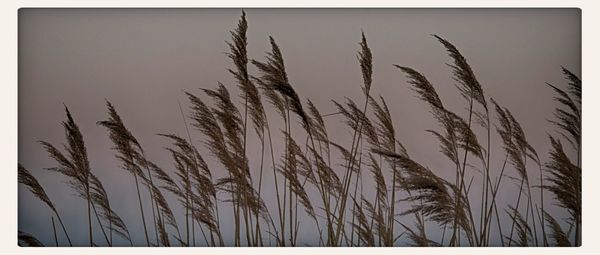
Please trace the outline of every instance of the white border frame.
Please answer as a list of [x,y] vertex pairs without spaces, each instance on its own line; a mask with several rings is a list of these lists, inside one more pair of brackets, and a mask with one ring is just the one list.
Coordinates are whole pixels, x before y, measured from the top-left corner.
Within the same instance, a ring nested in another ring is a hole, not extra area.
[[[148,255],[169,253],[174,254],[196,254],[200,253],[221,254],[279,254],[283,252],[287,254],[303,254],[308,253],[329,254],[333,253],[352,254],[361,254],[367,252],[374,252],[378,254],[479,254],[483,253],[488,254],[592,254],[599,246],[596,231],[600,231],[600,217],[593,217],[600,214],[600,208],[596,195],[600,190],[600,186],[596,183],[600,178],[600,163],[593,148],[599,145],[600,133],[593,130],[600,130],[600,119],[593,117],[599,114],[594,111],[600,108],[600,100],[594,99],[600,96],[600,79],[595,74],[598,68],[595,64],[600,58],[600,35],[595,24],[600,24],[600,1],[594,0],[583,1],[579,0],[546,1],[536,0],[487,0],[483,1],[465,0],[397,0],[393,1],[385,0],[296,0],[285,3],[275,0],[255,0],[251,2],[239,0],[207,0],[201,1],[179,0],[103,0],[70,1],[66,0],[0,0],[0,24],[3,33],[0,42],[1,85],[0,90],[0,114],[3,120],[0,128],[1,154],[0,192],[4,206],[0,213],[0,242],[3,254],[98,254],[106,252],[131,255],[133,253]],[[285,8],[290,7],[337,8],[372,8],[376,7],[403,8],[429,7],[454,8],[474,7],[481,8],[523,8],[527,7],[546,8],[582,8],[582,80],[584,80],[583,105],[583,210],[582,247],[578,248],[410,248],[406,247],[386,248],[22,248],[17,246],[17,156],[17,23],[18,9],[23,7],[80,7],[84,8],[105,7],[129,8],[142,7],[158,8],[169,7],[219,8],[226,7],[238,8],[267,7]]]

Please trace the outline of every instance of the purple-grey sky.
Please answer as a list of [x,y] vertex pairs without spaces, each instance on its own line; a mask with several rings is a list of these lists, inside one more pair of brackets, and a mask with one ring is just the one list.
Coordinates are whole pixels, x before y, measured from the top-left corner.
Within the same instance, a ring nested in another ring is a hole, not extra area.
[[[140,141],[148,157],[172,174],[172,160],[164,148],[169,142],[156,133],[173,133],[186,136],[178,102],[188,113],[189,105],[183,91],[188,91],[207,99],[198,88],[215,88],[218,81],[228,87],[238,106],[242,103],[235,81],[226,69],[234,66],[226,54],[229,50],[226,44],[241,15],[241,9],[19,9],[18,160],[36,176],[60,210],[74,243],[87,245],[86,203],[64,184],[65,178],[43,169],[56,166],[37,141],[44,140],[58,145],[64,142],[64,132],[60,122],[66,119],[62,104],[69,106],[84,136],[93,172],[103,181],[115,211],[121,215],[130,230],[135,244],[145,245],[132,179],[115,158],[105,129],[95,123],[108,117],[104,99],[113,103],[127,126]],[[560,66],[564,66],[579,75],[581,71],[581,12],[577,9],[247,9],[249,58],[263,61],[266,51],[270,50],[268,36],[273,36],[282,50],[290,82],[303,100],[309,97],[324,115],[337,111],[331,100],[343,101],[346,96],[362,104],[364,99],[360,89],[362,79],[356,55],[359,48],[360,34],[363,30],[373,54],[374,67],[372,95],[385,97],[393,115],[397,136],[415,159],[445,177],[454,176],[449,163],[439,151],[437,140],[424,130],[438,127],[427,105],[418,99],[394,64],[412,67],[421,72],[432,82],[447,107],[464,115],[465,103],[454,86],[451,70],[446,64],[451,61],[442,45],[430,35],[437,34],[453,43],[468,60],[488,97],[509,108],[521,123],[530,142],[546,162],[549,146],[548,133],[555,134],[548,122],[556,105],[546,81],[565,88]],[[19,185],[18,213],[19,229],[32,233],[46,244],[53,244],[49,210]],[[353,135],[338,115],[325,119],[332,139],[348,147]],[[281,121],[270,106],[268,112],[274,136],[276,158],[282,154]],[[222,167],[202,145],[203,135],[192,130],[194,142],[218,176],[223,176]],[[314,245],[316,233],[311,221],[301,225],[298,244]],[[265,175],[264,197],[275,218],[276,207],[272,175]],[[251,135],[249,156],[252,169],[257,172],[260,156],[260,142]],[[499,196],[500,203],[514,202],[516,184],[505,183]],[[501,146],[493,146],[492,151],[492,170],[496,176],[504,156]],[[231,244],[230,210],[223,209],[222,215],[225,238]],[[172,196],[167,195],[181,228],[183,220],[181,207]],[[557,219],[567,217],[566,211],[553,207],[549,199],[545,204]],[[435,240],[442,233],[432,221],[427,230]],[[530,165],[532,179],[538,181],[536,165]],[[499,145],[501,139],[494,132],[491,143]],[[292,131],[302,137],[302,130],[297,125]],[[103,244],[100,232],[96,230],[97,243]],[[250,66],[250,74],[258,75],[257,68]],[[205,244],[198,231],[197,244]],[[406,217],[405,223],[412,224],[412,218]],[[496,234],[494,244],[500,244]]]

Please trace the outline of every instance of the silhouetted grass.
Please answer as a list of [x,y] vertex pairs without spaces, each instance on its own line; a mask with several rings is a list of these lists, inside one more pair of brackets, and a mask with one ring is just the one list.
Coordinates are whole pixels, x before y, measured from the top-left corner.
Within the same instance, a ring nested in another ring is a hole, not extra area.
[[[416,161],[398,139],[396,127],[402,127],[403,116],[394,115],[383,96],[376,97],[371,94],[374,78],[374,58],[363,32],[358,45],[357,64],[362,76],[361,90],[365,100],[347,98],[343,101],[332,101],[337,113],[323,115],[310,99],[304,99],[288,77],[283,51],[272,36],[268,37],[270,50],[261,61],[248,58],[247,15],[243,12],[236,28],[232,30],[227,56],[234,65],[228,69],[238,87],[218,83],[215,89],[201,88],[202,94],[184,92],[189,101],[188,116],[180,106],[188,139],[172,133],[158,134],[169,142],[165,149],[172,159],[171,167],[162,168],[147,158],[141,144],[127,127],[113,105],[107,101],[108,119],[97,123],[106,128],[121,168],[133,175],[146,246],[196,246],[196,225],[206,246],[295,246],[311,240],[298,240],[299,229],[306,228],[319,246],[395,246],[403,244],[415,246],[491,246],[492,236],[498,236],[502,246],[563,246],[580,245],[581,207],[581,80],[568,69],[561,69],[568,83],[567,89],[548,84],[556,94],[554,100],[559,104],[550,123],[559,130],[548,132],[557,133],[577,151],[576,159],[570,159],[557,135],[550,134],[550,159],[543,163],[515,114],[484,93],[484,86],[477,80],[475,70],[455,45],[440,36],[434,35],[448,53],[450,71],[467,110],[465,116],[447,106],[424,73],[403,65],[383,66],[378,68],[396,68],[404,74],[407,84],[428,107],[438,125],[424,130],[440,142],[425,157],[444,156],[448,162],[444,169],[431,169],[427,163]],[[67,108],[67,121],[63,122],[67,143],[63,152],[48,142],[41,143],[58,166],[49,168],[66,176],[71,187],[88,202],[89,246],[96,246],[92,234],[92,211],[108,246],[113,245],[113,232],[134,245],[125,223],[110,206],[108,193],[101,181],[92,172],[82,134]],[[70,245],[70,239],[56,207],[32,174],[19,164],[19,181],[53,211]],[[331,140],[330,133],[342,130],[328,130],[329,116],[340,115],[353,138],[339,141]],[[177,223],[179,216],[171,208],[162,191],[172,193],[184,211],[185,233],[181,233]],[[153,228],[147,226],[139,182],[147,187],[151,203]],[[544,206],[550,202],[569,212],[569,218],[563,222],[552,217]],[[255,134],[260,142],[260,166],[253,165],[248,157],[258,147],[247,142]],[[25,232],[19,232],[19,244],[42,247],[41,242]],[[269,106],[282,119],[282,131],[271,133],[271,125],[280,120],[268,119]],[[264,176],[266,141],[267,137],[271,158],[272,178]],[[510,189],[513,185],[519,187],[515,195],[501,205],[497,195]],[[284,151],[277,152],[272,134],[281,135]],[[539,167],[539,186],[531,174],[531,163]],[[207,163],[213,160],[219,164],[210,166],[224,170],[222,174],[214,174]],[[233,234],[220,227],[226,221],[233,223]],[[491,162],[492,152],[504,159],[500,165]],[[203,155],[193,142],[200,141],[209,154]],[[442,231],[441,240],[426,232],[436,229]],[[275,193],[276,201],[265,201],[265,193]],[[231,217],[219,217],[221,210],[232,210]],[[450,170],[454,177],[446,179],[439,171]],[[500,137],[498,141],[490,139],[494,128]],[[200,135],[189,132],[187,119]],[[258,69],[254,75],[249,71],[248,62]],[[298,119],[301,129],[294,129],[294,119]],[[225,236],[232,236],[232,244],[226,244]],[[550,192],[552,200],[545,199],[544,192]],[[496,119],[490,118],[490,110],[495,112]],[[151,241],[152,228],[157,241]],[[269,211],[276,204],[277,214]],[[563,230],[565,224],[575,231]],[[532,194],[537,187],[540,196]],[[272,186],[264,185],[272,179]],[[248,132],[249,123],[254,132]]]

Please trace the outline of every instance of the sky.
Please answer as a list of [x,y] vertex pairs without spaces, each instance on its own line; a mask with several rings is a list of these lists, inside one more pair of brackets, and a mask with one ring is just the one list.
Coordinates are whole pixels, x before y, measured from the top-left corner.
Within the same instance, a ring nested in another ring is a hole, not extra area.
[[[148,157],[173,175],[173,162],[165,149],[170,143],[156,133],[172,133],[184,136],[186,131],[179,106],[188,114],[190,105],[183,91],[191,92],[208,101],[199,88],[216,88],[219,81],[229,89],[238,106],[244,103],[234,79],[227,70],[234,65],[227,56],[230,33],[236,26],[241,14],[241,9],[26,9],[19,10],[18,53],[18,161],[36,176],[58,208],[75,245],[87,245],[86,203],[67,186],[63,177],[44,169],[56,166],[37,141],[43,140],[59,146],[66,141],[61,121],[66,119],[63,103],[69,107],[84,136],[92,170],[104,183],[112,205],[128,226],[135,244],[145,245],[132,179],[115,158],[106,130],[95,123],[108,118],[105,100],[112,102],[128,127],[141,143]],[[273,36],[282,51],[290,82],[303,100],[311,99],[323,114],[337,112],[332,100],[343,102],[347,96],[362,105],[365,101],[361,91],[362,79],[357,58],[361,33],[364,32],[373,55],[373,82],[371,94],[385,98],[392,113],[397,136],[414,159],[445,177],[454,176],[450,164],[439,151],[438,141],[424,130],[439,128],[425,103],[419,100],[404,76],[393,64],[411,67],[423,73],[434,86],[446,106],[465,117],[466,105],[455,86],[445,49],[432,35],[439,35],[455,45],[471,65],[487,97],[491,97],[512,111],[543,161],[547,161],[549,146],[548,134],[556,134],[555,128],[548,123],[557,104],[552,100],[553,94],[546,81],[565,89],[567,82],[562,78],[561,65],[578,75],[581,71],[581,12],[577,9],[246,9],[248,24],[248,58],[263,61],[270,48],[268,36]],[[50,210],[19,185],[18,210],[19,229],[33,234],[46,244],[53,244]],[[332,140],[350,146],[352,135],[342,118],[334,115],[325,119]],[[192,139],[218,177],[225,173],[222,167],[202,144],[204,138],[200,132],[192,130]],[[276,158],[283,150],[281,131],[284,126],[270,107],[267,113],[273,129]],[[493,174],[501,166],[503,155],[500,137],[494,132],[491,162]],[[264,198],[275,216],[276,208],[272,175],[265,175]],[[260,141],[252,135],[247,142],[256,149],[248,151],[251,168],[257,173],[260,156]],[[299,244],[315,245],[315,227],[304,223],[299,231]],[[501,203],[514,202],[516,183],[505,183],[498,198]],[[168,198],[182,230],[184,222],[181,207],[169,193]],[[553,206],[553,200],[544,203],[556,219],[567,217],[566,212]],[[428,221],[428,231],[435,240],[441,231],[435,223]],[[231,244],[231,221],[223,220],[225,239]],[[530,175],[538,182],[539,171],[535,165],[529,165]],[[293,132],[302,137],[303,133],[296,122]],[[249,66],[250,75],[258,75],[257,68]],[[100,232],[96,229],[97,243],[103,245]],[[231,217],[229,210],[223,209],[222,218]],[[205,244],[197,232],[197,245]],[[61,246],[67,242],[59,233]],[[493,244],[500,244],[497,235]],[[115,244],[126,245],[121,239]],[[396,245],[407,245],[400,240]]]

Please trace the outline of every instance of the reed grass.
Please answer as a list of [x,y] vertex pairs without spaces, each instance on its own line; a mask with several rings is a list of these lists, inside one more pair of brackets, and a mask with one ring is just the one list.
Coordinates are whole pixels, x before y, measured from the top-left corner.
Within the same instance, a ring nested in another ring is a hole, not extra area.
[[[125,125],[115,107],[107,100],[108,119],[97,123],[106,129],[121,167],[133,176],[146,246],[263,246],[267,245],[286,246],[308,245],[299,232],[313,232],[312,238],[320,246],[396,246],[402,244],[417,246],[491,246],[497,235],[502,246],[578,246],[581,239],[581,80],[565,67],[561,68],[567,82],[567,89],[548,83],[558,105],[550,122],[556,130],[549,131],[549,160],[543,161],[528,140],[516,114],[488,96],[464,54],[450,41],[437,35],[432,35],[443,47],[451,61],[448,65],[457,90],[462,98],[466,111],[457,111],[448,107],[424,73],[404,65],[382,66],[399,70],[406,78],[405,82],[429,108],[437,126],[423,130],[440,143],[426,157],[443,156],[446,160],[445,169],[434,169],[412,157],[397,136],[397,129],[403,118],[392,113],[384,97],[372,95],[374,59],[364,31],[358,44],[357,62],[362,78],[361,88],[364,99],[332,100],[333,114],[323,114],[311,99],[304,99],[288,77],[283,51],[272,36],[268,37],[270,49],[261,61],[249,58],[246,13],[242,12],[236,27],[230,33],[227,56],[234,65],[226,70],[233,76],[236,87],[218,83],[215,89],[201,88],[200,93],[186,92],[189,110],[179,105],[187,138],[169,132],[157,134],[169,143],[164,148],[171,158],[170,167],[163,168],[146,157],[142,145]],[[67,121],[63,122],[67,141],[64,152],[47,142],[40,142],[58,166],[48,168],[67,177],[68,183],[87,203],[89,246],[99,245],[92,235],[92,214],[108,246],[113,246],[113,234],[136,246],[131,233],[110,203],[107,189],[91,169],[82,134],[66,106]],[[54,222],[55,215],[70,246],[71,241],[56,207],[32,174],[19,164],[19,182],[51,209],[55,243],[59,244]],[[353,138],[335,142],[327,126],[337,114]],[[569,213],[569,217],[564,223],[547,213],[550,202]],[[25,232],[19,232],[19,244],[39,247],[44,244]],[[174,195],[184,215],[171,208],[164,191]],[[501,202],[499,195],[517,185],[517,194]],[[150,198],[150,205],[142,199],[140,183],[145,186]],[[153,213],[151,227],[146,222],[148,205]],[[264,201],[265,193],[274,193],[277,201]],[[261,157],[251,161],[249,154],[259,149]],[[447,178],[439,172],[450,169],[455,178]],[[203,154],[193,141],[200,141],[208,153]],[[224,208],[231,211],[231,218],[218,215]],[[441,230],[441,240],[436,240],[430,231]],[[270,132],[276,121],[282,127],[280,132]],[[224,221],[232,222],[233,229],[221,228]],[[180,230],[177,220],[185,220],[185,232]],[[283,151],[277,151],[275,141],[282,141]],[[539,186],[532,174],[539,169]],[[261,144],[248,143],[254,135]],[[576,158],[570,159],[570,149],[576,150]],[[498,166],[491,158],[505,159]],[[501,140],[491,139],[494,129]],[[564,148],[561,140],[566,141],[573,148]],[[575,231],[564,231],[565,223]],[[196,133],[189,132],[188,120]],[[197,228],[201,239],[196,243]]]
[[23,244],[24,246],[37,247],[44,247],[45,245],[32,235],[26,232],[20,231],[18,231],[18,240],[20,245]]
[[[72,243],[64,224],[56,207],[47,194],[41,185],[37,180],[26,168],[19,164],[18,167],[18,182],[26,186],[30,192],[48,206],[52,211],[57,218],[65,235],[70,246],[72,246]],[[25,243],[31,246],[38,246],[39,242],[29,234],[23,232],[23,238]],[[21,240],[21,232],[19,232],[19,237]]]

